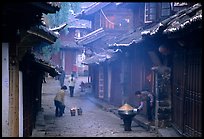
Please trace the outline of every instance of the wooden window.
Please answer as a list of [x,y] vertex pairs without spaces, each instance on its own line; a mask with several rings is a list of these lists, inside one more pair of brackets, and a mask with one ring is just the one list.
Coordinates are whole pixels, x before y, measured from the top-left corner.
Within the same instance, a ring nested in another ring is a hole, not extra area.
[[156,3],[145,3],[145,16],[144,20],[146,20],[143,22],[148,23],[152,22],[156,20]]
[[175,12],[177,12],[191,5],[188,4],[190,3],[184,2],[171,2],[173,3],[172,6],[173,4],[172,8],[174,9],[171,9]]
[[114,29],[115,27],[115,17],[112,15],[106,15],[102,10],[101,13],[102,11],[101,20],[101,27],[103,27],[105,29]]
[[99,70],[99,85],[98,83],[99,88],[98,92],[99,94],[99,98],[104,98],[104,80],[103,67],[100,67]]
[[113,16],[108,16],[107,18],[109,19],[105,20],[105,27],[108,29],[114,29],[114,27],[115,23],[114,25],[115,17]]
[[169,16],[170,14],[171,7],[169,2],[166,2],[162,3],[161,7],[162,5],[161,9],[162,11],[161,10],[161,14],[162,18],[164,16]]

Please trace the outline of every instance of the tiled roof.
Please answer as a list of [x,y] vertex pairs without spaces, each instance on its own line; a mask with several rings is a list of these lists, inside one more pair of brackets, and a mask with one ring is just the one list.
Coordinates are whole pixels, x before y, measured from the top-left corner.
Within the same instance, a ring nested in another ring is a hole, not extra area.
[[77,44],[81,45],[85,45],[89,43],[93,42],[102,37],[105,36],[105,32],[103,28],[100,28],[84,36],[79,38],[75,38],[77,43]]
[[93,64],[98,64],[112,58],[115,54],[119,52],[119,49],[115,51],[110,49],[106,49],[108,50],[104,50],[103,52],[93,55],[93,56],[86,59],[81,62],[84,64],[88,64],[86,65]]
[[40,37],[44,39],[50,43],[54,43],[58,37],[58,35],[54,33],[54,32],[50,30],[46,27],[41,25],[42,26],[34,26],[30,28],[27,32],[30,34],[32,34],[36,36]]
[[30,51],[27,51],[24,55],[21,61],[20,62],[20,69],[22,70],[26,70],[26,65],[33,65],[30,67],[34,68],[31,70],[37,70],[44,71],[50,73],[51,76],[54,77],[60,74],[59,73],[57,70],[56,71],[54,64],[53,66],[50,62],[43,60],[45,59],[40,58],[37,56],[36,55],[36,54]]
[[164,31],[164,33],[171,33],[181,30],[185,28],[189,25],[198,21],[202,21],[202,6],[199,4],[197,4],[185,11],[185,13],[179,16],[178,16],[171,21],[169,22],[167,27]]
[[91,21],[87,20],[79,19],[75,17],[75,14],[70,14],[68,18],[67,25],[68,23],[68,28],[91,28]]
[[110,4],[110,2],[98,2],[96,3],[95,3],[87,8],[87,9],[80,11],[82,12],[78,14],[77,13],[76,18],[84,18],[85,20],[86,16],[88,16],[98,11],[106,6]]
[[115,38],[116,39],[112,41],[115,43],[109,44],[109,48],[110,47],[118,46],[116,47],[121,46],[123,47],[124,46],[128,46],[134,43],[137,43],[141,41],[142,39],[141,33],[141,29],[139,28],[131,32],[123,34],[122,35]]
[[191,7],[180,11],[174,15],[164,20],[151,28],[150,28],[146,30],[141,33],[143,37],[149,36],[153,36],[153,35],[161,33],[161,34],[165,34],[177,32],[183,29],[184,29],[189,25],[195,22],[203,20],[202,19],[202,5],[198,3]]
[[60,75],[59,71],[56,70],[54,65],[51,65],[50,63],[43,61],[45,60],[35,58],[35,61],[32,61],[34,65],[37,69],[42,70],[49,73],[49,75],[51,75],[52,77],[56,77],[54,76]]

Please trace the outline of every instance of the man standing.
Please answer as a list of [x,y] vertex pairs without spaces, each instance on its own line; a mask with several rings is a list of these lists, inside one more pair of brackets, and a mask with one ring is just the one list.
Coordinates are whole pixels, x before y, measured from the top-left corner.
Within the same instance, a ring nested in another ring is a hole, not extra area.
[[68,83],[69,83],[70,97],[73,97],[75,84],[76,82],[76,80],[73,73],[72,72],[71,77],[69,77]]
[[59,79],[60,85],[61,87],[64,86],[64,82],[66,74],[64,70],[63,71],[63,67],[60,67],[60,71],[58,72],[60,72]]

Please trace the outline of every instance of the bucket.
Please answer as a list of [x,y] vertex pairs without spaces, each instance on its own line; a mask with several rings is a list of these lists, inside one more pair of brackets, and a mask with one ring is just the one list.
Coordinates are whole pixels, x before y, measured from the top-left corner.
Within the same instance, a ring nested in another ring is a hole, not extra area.
[[82,109],[81,108],[77,108],[77,113],[78,115],[82,115]]
[[76,110],[74,109],[70,109],[71,116],[75,116],[76,112]]

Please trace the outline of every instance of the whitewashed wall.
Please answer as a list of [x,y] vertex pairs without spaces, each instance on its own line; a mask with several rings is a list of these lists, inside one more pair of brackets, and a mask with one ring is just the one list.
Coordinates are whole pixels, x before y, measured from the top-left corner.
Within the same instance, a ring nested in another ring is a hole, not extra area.
[[2,137],[9,137],[9,120],[8,116],[9,112],[9,47],[8,43],[2,43]]

